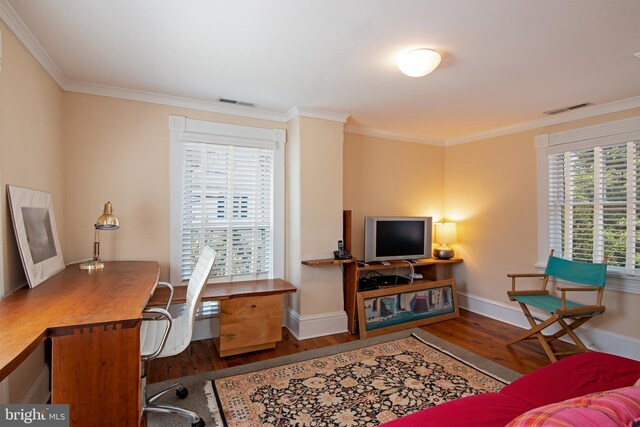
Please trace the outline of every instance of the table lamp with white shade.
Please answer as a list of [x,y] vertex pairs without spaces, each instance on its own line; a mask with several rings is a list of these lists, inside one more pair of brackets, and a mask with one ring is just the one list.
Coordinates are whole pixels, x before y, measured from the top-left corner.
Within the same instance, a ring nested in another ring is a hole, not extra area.
[[433,254],[436,259],[449,259],[454,257],[454,250],[448,247],[447,244],[457,242],[457,235],[456,224],[451,222],[443,222],[439,223],[435,223],[435,242],[440,245],[434,249]]

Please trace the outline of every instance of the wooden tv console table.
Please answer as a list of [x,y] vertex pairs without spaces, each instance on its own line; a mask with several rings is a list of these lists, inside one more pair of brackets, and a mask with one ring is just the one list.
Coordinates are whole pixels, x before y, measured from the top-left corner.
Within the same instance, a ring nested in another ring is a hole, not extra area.
[[[312,266],[343,265],[343,290],[344,308],[347,315],[347,327],[350,333],[358,335],[357,314],[357,302],[358,286],[361,273],[372,271],[401,268],[408,268],[407,262],[391,261],[389,265],[373,262],[368,267],[359,267],[357,259],[353,258],[344,260],[331,259],[302,260],[303,265]],[[452,278],[451,265],[464,262],[461,258],[455,258],[448,260],[431,259],[422,259],[412,264],[416,273],[423,274],[423,279],[413,280],[415,284],[426,281],[437,281]],[[346,209],[343,213],[343,237],[344,247],[347,252],[352,252],[352,211]]]
[[[282,317],[283,295],[298,290],[293,286],[282,279],[267,279],[259,280],[218,283],[208,284],[203,292],[202,301],[220,300],[220,334],[214,341],[218,354],[223,357],[275,347],[276,343],[282,339]],[[165,306],[169,293],[167,288],[159,287],[149,302],[149,305]],[[175,286],[172,304],[186,303],[186,286]]]
[[[390,261],[389,265],[385,265],[373,262],[366,267],[359,267],[356,258],[348,260],[323,259],[303,261],[303,265],[315,266],[339,264],[344,265],[344,306],[348,322],[347,326],[349,331],[353,334],[358,334],[357,315],[357,308],[356,306],[359,280],[363,273],[373,271],[386,270],[400,268],[410,268],[406,262],[396,261]],[[448,260],[432,259],[422,259],[417,262],[412,264],[415,272],[423,275],[422,279],[414,280],[414,284],[432,281],[437,281],[452,278],[451,266],[464,261],[460,258],[455,258]]]
[[34,350],[47,338],[51,338],[52,347],[51,364],[51,404],[70,404],[70,426],[138,426],[141,421],[141,396],[140,327],[142,311],[157,285],[159,266],[157,262],[124,262],[105,262],[105,269],[89,272],[72,265],[34,288],[22,288],[0,301],[0,380],[4,379]]

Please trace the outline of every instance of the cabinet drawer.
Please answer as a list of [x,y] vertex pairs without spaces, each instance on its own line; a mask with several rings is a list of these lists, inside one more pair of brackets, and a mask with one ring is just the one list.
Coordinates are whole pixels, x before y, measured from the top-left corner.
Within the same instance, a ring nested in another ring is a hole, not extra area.
[[262,296],[234,298],[221,301],[220,322],[220,338],[215,342],[221,357],[240,353],[274,347],[276,342],[282,339],[282,295]]

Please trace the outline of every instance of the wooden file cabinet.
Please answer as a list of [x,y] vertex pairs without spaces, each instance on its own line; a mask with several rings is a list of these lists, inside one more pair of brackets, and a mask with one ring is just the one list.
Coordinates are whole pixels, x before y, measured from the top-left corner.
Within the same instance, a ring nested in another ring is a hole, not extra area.
[[[274,348],[276,343],[282,339],[282,314],[284,294],[296,292],[296,288],[282,279],[263,279],[257,280],[208,284],[203,292],[202,301],[211,301],[216,300],[220,302],[220,331],[219,338],[213,339],[218,352],[221,357],[270,348]],[[154,294],[148,305],[165,306],[169,293],[167,287],[160,287]],[[176,304],[185,303],[187,286],[175,286],[172,302]]]
[[215,344],[220,356],[224,357],[252,351],[274,348],[276,343],[282,339],[282,314],[283,298],[281,294],[262,296],[250,296],[226,299],[220,302],[220,337],[215,339]]

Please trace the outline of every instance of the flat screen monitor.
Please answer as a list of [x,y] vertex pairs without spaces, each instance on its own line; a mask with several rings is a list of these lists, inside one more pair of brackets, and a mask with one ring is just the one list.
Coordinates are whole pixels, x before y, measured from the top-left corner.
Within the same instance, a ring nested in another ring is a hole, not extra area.
[[365,217],[365,262],[374,261],[404,260],[424,258],[430,258],[431,251],[432,217],[369,217]]

